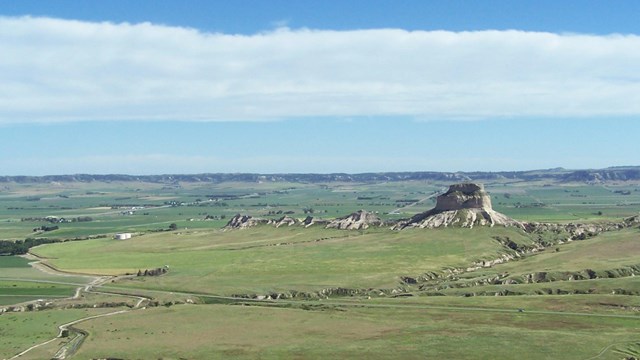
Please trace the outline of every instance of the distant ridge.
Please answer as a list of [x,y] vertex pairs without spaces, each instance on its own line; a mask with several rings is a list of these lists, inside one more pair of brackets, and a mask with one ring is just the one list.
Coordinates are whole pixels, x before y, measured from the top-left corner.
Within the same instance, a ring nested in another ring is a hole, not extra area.
[[78,182],[130,182],[135,181],[170,184],[180,182],[208,182],[217,183],[230,181],[253,182],[288,182],[311,183],[340,182],[402,181],[411,180],[424,180],[454,182],[498,180],[528,181],[545,180],[559,182],[603,183],[609,181],[617,181],[640,180],[640,166],[629,166],[627,167],[613,167],[602,169],[570,170],[561,168],[525,171],[477,172],[434,172],[428,171],[406,172],[375,172],[351,174],[343,173],[318,174],[310,173],[288,173],[270,174],[248,173],[219,173],[185,174],[141,175],[111,174],[103,175],[82,174],[64,175],[30,176],[0,176],[0,183],[14,182],[19,183]]

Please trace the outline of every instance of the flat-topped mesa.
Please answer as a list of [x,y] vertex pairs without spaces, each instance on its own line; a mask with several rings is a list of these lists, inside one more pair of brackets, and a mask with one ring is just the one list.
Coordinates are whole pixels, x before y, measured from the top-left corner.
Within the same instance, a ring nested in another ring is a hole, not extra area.
[[450,186],[447,192],[437,197],[437,201],[435,210],[440,211],[449,211],[465,209],[492,209],[490,197],[484,190],[484,186],[480,184],[468,183],[463,183],[459,184],[455,184]]
[[400,220],[393,229],[401,229],[409,227],[430,228],[453,226],[467,227],[471,228],[478,225],[483,226],[492,226],[496,225],[513,226],[523,228],[523,224],[504,215],[493,210],[489,196],[484,190],[483,185],[472,183],[452,184],[447,192],[437,197],[436,207],[426,212],[418,214],[407,220]]

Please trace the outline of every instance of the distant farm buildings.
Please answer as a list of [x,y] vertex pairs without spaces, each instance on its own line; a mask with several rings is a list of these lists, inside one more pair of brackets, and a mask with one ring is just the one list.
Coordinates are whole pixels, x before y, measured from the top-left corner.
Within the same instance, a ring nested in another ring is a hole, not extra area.
[[132,236],[132,234],[130,233],[116,233],[114,237],[115,239],[120,240],[130,239]]

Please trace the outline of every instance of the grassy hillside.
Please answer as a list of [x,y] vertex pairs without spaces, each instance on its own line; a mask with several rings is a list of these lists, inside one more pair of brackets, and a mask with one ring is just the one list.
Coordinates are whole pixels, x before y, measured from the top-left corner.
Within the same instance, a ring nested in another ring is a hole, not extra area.
[[311,291],[334,287],[361,288],[393,288],[398,285],[400,276],[415,276],[449,267],[464,267],[478,259],[493,259],[503,252],[503,247],[490,237],[498,235],[509,236],[516,239],[527,240],[521,232],[509,228],[449,229],[430,231],[411,230],[399,232],[386,229],[375,229],[359,232],[332,230],[316,227],[308,229],[298,227],[274,229],[268,225],[245,230],[184,233],[165,233],[142,236],[125,241],[105,239],[41,246],[33,249],[38,255],[49,258],[50,263],[58,267],[73,271],[93,273],[117,274],[169,265],[169,274],[158,278],[134,279],[132,286],[221,294],[237,294],[295,290]]

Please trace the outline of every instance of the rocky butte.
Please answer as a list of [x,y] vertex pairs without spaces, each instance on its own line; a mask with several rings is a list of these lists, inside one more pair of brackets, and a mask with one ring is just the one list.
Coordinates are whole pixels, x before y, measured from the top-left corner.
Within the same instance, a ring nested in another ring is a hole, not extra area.
[[484,186],[480,184],[470,183],[458,183],[450,186],[447,192],[437,197],[437,202],[435,208],[423,213],[418,214],[407,220],[401,220],[394,227],[394,229],[402,229],[411,227],[426,228],[432,228],[452,226],[466,227],[471,228],[475,226],[491,226],[498,225],[519,227],[524,228],[523,224],[505,215],[495,211],[492,208],[490,197],[484,190]]

